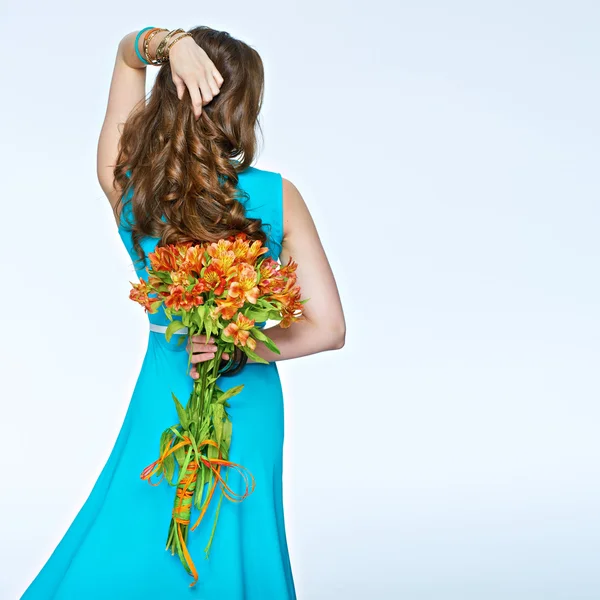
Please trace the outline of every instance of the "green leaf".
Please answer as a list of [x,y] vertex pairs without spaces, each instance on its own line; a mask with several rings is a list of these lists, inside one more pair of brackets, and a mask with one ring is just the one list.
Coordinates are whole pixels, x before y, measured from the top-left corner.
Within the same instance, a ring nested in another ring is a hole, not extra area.
[[177,438],[178,439],[183,440],[183,437],[181,433],[178,428],[181,426],[178,423],[177,425],[169,427],[169,431],[171,431]]
[[[211,376],[207,376],[207,386],[209,386],[213,383],[219,378],[217,377]],[[213,359],[210,360],[214,360],[214,357]]]
[[192,456],[193,452],[193,448],[190,446],[187,451],[185,458],[180,470],[177,480],[178,485],[184,476],[190,461],[191,461]]
[[[214,475],[212,469],[206,468],[207,472],[206,476],[205,481],[208,487],[209,490],[211,486],[213,481]],[[207,456],[209,456],[210,458],[208,451],[207,452]]]
[[213,420],[213,424],[215,432],[215,440],[220,447],[222,442],[223,426],[223,421],[225,416],[224,407],[220,404],[212,404]]
[[181,424],[183,429],[187,429],[189,425],[189,419],[186,410],[172,391],[172,396],[175,404],[177,413]]
[[280,351],[273,341],[265,334],[258,328],[253,328],[250,333],[258,340],[263,342],[268,349],[280,355]]
[[231,387],[220,395],[217,401],[220,404],[225,404],[226,400],[240,393],[244,387],[244,383],[240,385]]
[[242,349],[247,355],[247,356],[253,360],[258,363],[266,364],[270,364],[269,362],[258,355],[249,348],[247,346],[243,346]]
[[269,310],[267,309],[259,310],[251,308],[244,313],[247,318],[255,320],[257,322],[261,322],[266,320],[269,314]]
[[165,477],[169,483],[173,484],[173,478],[175,470],[175,458],[172,452],[163,461],[163,465]]
[[159,454],[162,455],[166,447],[168,447],[173,436],[171,429],[166,429],[161,435],[159,445]]
[[213,323],[212,319],[209,318],[205,320],[205,325],[204,323],[205,329],[206,337],[207,341],[213,333]]
[[150,308],[150,312],[152,313],[156,313],[158,309],[162,304],[163,300],[157,300],[159,301],[152,302]]
[[197,307],[193,313],[193,319],[197,326],[199,331],[201,331],[203,327],[204,321],[206,314],[206,305],[201,305]]
[[258,299],[256,305],[257,306],[264,308],[270,308],[271,306],[271,304],[266,298],[262,297]]
[[180,467],[182,466],[186,454],[185,449],[183,446],[178,448],[173,453]]
[[[232,343],[234,339],[230,336],[226,336],[224,332],[225,328],[220,332],[219,338],[220,336],[220,339],[228,343],[233,345]],[[223,350],[231,353],[231,352],[227,347]]]
[[204,486],[206,478],[207,468],[202,462],[200,465],[197,475],[197,485],[195,490],[194,499],[194,505],[197,509],[201,509],[204,492]]
[[176,320],[172,320],[170,324],[168,325],[165,333],[166,341],[170,342],[173,333],[185,327],[185,325],[182,321]]
[[222,441],[222,446],[221,451],[225,460],[228,460],[229,456],[229,450],[231,442],[232,426],[232,422],[228,419],[226,419],[223,424]]

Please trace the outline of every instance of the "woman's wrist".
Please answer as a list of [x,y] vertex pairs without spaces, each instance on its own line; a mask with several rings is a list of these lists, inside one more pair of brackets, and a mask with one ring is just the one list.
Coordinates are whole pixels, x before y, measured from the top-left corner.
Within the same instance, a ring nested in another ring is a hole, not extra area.
[[[138,40],[138,50],[141,56],[145,58],[144,47],[144,42],[145,32],[138,37],[139,30],[127,34],[121,41],[119,45],[119,52],[126,64],[133,68],[143,68],[148,66],[145,62],[141,61],[135,50],[135,45],[136,37]],[[159,31],[151,37],[148,47],[149,56],[153,59],[155,59],[158,46],[169,32],[168,29],[164,31]]]

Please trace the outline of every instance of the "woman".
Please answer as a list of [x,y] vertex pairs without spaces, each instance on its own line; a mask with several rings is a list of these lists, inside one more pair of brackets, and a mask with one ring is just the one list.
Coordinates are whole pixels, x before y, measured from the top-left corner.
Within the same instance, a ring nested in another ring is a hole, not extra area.
[[[208,560],[202,552],[211,532],[216,502],[212,502],[200,525],[189,535],[188,548],[197,570],[197,582],[190,587],[190,577],[177,557],[164,549],[173,503],[173,488],[165,484],[152,486],[140,478],[140,472],[156,455],[160,433],[178,420],[170,395],[188,399],[199,363],[215,357],[215,339],[196,335],[186,347],[165,339],[166,313],[148,313],[150,324],[148,348],[125,419],[113,449],[91,493],[48,561],[21,597],[27,600],[193,598],[208,600],[284,600],[296,598],[286,539],[282,499],[283,403],[276,362],[343,347],[346,327],[335,281],[309,211],[297,188],[280,174],[251,167],[255,156],[257,123],[263,95],[263,66],[257,51],[226,33],[199,26],[187,32],[149,27],[126,35],[119,45],[104,123],[98,144],[98,178],[115,214],[118,230],[140,277],[146,277],[147,254],[158,246],[188,241],[213,241],[242,232],[269,247],[269,256],[286,264],[291,256],[297,263],[297,280],[305,299],[304,320],[285,329],[277,326],[264,329],[282,352],[277,355],[259,342],[255,352],[269,364],[250,361],[239,371],[227,378],[221,388],[244,384],[242,392],[231,399],[229,412],[233,430],[229,459],[245,466],[257,482],[254,492],[239,503],[223,501]],[[161,66],[148,103],[145,96],[146,64]],[[187,371],[189,350],[193,353],[191,370]]]

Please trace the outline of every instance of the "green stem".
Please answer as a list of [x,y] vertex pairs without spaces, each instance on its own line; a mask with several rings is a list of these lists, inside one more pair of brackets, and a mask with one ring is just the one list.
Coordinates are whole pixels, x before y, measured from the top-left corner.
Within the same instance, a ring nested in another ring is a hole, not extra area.
[[[220,495],[215,514],[213,525],[209,539],[204,551],[205,551],[205,557],[209,559],[209,554],[212,543],[214,537],[219,516],[222,502],[224,495],[223,491],[221,489]],[[228,479],[229,472],[228,469],[225,475],[225,481],[229,480]]]
[[209,367],[209,361],[203,361],[197,368],[199,375],[194,387],[196,404],[199,408],[198,414],[200,415],[200,420],[202,420],[204,409],[204,400],[206,396],[207,388],[207,382]]

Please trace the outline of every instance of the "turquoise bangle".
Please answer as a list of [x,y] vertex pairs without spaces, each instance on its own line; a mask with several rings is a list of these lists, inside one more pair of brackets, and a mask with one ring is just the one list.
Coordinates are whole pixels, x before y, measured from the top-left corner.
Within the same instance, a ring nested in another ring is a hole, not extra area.
[[148,62],[141,54],[138,49],[139,39],[142,33],[143,33],[151,29],[154,29],[154,26],[150,26],[144,28],[139,31],[136,37],[134,45],[135,51],[139,59],[144,63],[148,65],[150,65],[153,63]]

